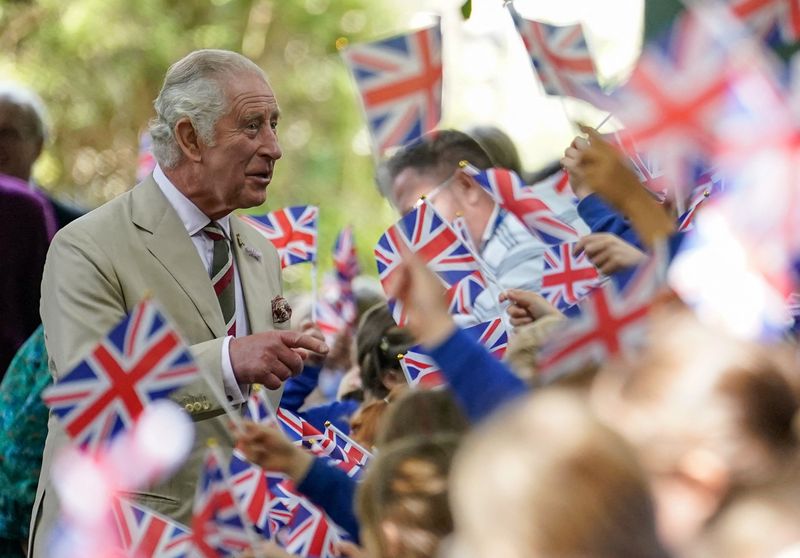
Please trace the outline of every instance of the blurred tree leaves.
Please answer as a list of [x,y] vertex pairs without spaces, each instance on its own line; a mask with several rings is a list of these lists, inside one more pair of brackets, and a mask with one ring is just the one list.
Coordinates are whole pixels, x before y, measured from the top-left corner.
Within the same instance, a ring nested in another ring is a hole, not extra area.
[[223,0],[176,2],[169,0],[53,0],[0,2],[0,75],[12,76],[38,91],[49,108],[52,133],[48,148],[34,172],[45,187],[93,207],[129,189],[134,183],[139,133],[153,114],[152,105],[168,65],[196,48],[224,48],[244,53],[266,70],[283,112],[279,132],[284,153],[269,191],[267,207],[256,209],[261,212],[292,204],[314,203],[321,206],[320,259],[323,268],[330,267],[330,250],[339,227],[350,222],[355,226],[363,268],[372,272],[372,245],[394,215],[376,191],[372,176],[374,171],[355,90],[335,48],[335,40],[343,35],[355,43],[392,30],[390,15],[370,0]]

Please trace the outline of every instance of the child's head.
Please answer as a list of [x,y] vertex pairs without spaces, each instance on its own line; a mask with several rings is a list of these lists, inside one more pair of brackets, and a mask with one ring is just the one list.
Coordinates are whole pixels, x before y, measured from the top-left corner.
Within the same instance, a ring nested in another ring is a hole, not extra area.
[[480,426],[465,439],[453,466],[451,499],[459,542],[472,550],[475,558],[582,557],[609,558],[665,557],[656,534],[654,511],[646,480],[631,448],[615,433],[595,419],[585,403],[569,392],[553,388],[532,396],[505,409]]
[[385,398],[394,386],[406,383],[397,355],[403,354],[415,343],[409,330],[397,326],[386,303],[381,303],[372,307],[362,316],[356,336],[356,360],[359,367],[366,401]]
[[448,478],[451,462],[457,446],[457,438],[450,436],[435,436],[424,440],[405,438],[383,447],[371,463],[357,496],[357,510],[362,528],[362,540],[369,555],[385,558],[430,558],[436,555],[440,540],[452,532],[452,520],[448,500]]

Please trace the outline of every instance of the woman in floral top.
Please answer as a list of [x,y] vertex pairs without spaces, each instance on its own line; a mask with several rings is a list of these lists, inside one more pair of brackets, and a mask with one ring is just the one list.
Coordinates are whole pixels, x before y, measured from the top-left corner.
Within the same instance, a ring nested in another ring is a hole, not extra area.
[[25,555],[31,512],[36,492],[47,430],[48,410],[41,400],[40,394],[52,381],[48,368],[43,330],[41,325],[18,351],[0,384],[0,486],[4,487],[0,493],[0,558],[20,557]]

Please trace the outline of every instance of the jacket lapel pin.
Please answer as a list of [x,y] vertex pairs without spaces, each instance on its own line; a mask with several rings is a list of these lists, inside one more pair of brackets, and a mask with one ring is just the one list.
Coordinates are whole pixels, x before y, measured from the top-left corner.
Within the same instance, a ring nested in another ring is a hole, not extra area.
[[243,241],[241,239],[239,234],[237,232],[236,237],[237,245],[244,250],[244,251],[249,257],[253,258],[259,262],[261,262],[262,257],[262,253],[258,250],[248,245]]
[[262,253],[259,251],[249,246],[245,246],[244,249],[246,254],[260,262],[262,258]]

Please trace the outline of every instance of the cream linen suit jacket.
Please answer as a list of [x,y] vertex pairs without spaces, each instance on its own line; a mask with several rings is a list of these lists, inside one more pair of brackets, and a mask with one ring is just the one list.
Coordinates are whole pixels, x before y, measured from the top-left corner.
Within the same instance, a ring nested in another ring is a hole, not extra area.
[[[226,331],[220,307],[207,272],[180,219],[150,176],[131,190],[72,223],[57,234],[48,253],[42,286],[41,312],[51,373],[57,379],[77,364],[147,293],[159,303],[188,344],[200,367],[222,388],[221,350]],[[227,421],[206,383],[199,381],[178,392],[172,398],[189,411],[196,427],[196,438],[190,458],[177,474],[161,485],[136,495],[141,502],[184,523],[189,522],[193,498],[207,439],[213,436],[223,448],[232,447],[233,441],[226,427]],[[280,264],[275,248],[253,228],[234,216],[230,221],[235,261],[240,277],[251,333],[288,328],[289,323],[273,324],[271,300],[282,292]],[[55,417],[51,415],[38,488],[32,516],[29,557],[47,557],[47,538],[58,515],[58,501],[50,479],[50,471],[58,449],[69,442]],[[269,394],[275,405],[281,399],[279,390]]]

